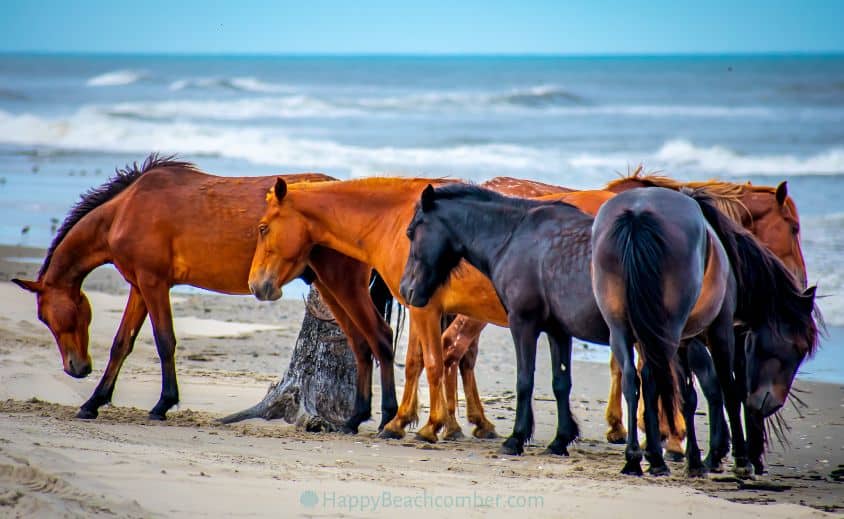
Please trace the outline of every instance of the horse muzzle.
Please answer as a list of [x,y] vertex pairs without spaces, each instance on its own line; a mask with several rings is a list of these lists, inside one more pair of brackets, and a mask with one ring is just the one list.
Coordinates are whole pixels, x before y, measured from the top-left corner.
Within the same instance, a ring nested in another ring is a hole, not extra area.
[[272,301],[280,299],[282,295],[282,290],[280,287],[276,287],[271,281],[265,281],[261,282],[249,283],[251,293],[259,300],[264,301]]
[[760,389],[748,396],[746,404],[748,411],[752,414],[758,415],[763,418],[767,418],[783,407],[784,402],[781,398],[777,397],[773,388],[768,388]]
[[64,365],[64,372],[74,378],[81,379],[87,377],[92,371],[92,364],[89,358],[83,361],[72,358],[68,358]]

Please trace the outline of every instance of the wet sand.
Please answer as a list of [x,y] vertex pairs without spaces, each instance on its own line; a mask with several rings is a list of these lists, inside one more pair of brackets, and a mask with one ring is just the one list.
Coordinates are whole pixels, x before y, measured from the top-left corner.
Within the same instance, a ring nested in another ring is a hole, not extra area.
[[[34,298],[6,281],[13,276],[33,276],[38,265],[6,258],[43,258],[42,250],[0,246],[0,516],[66,515],[169,516],[220,515],[395,516],[397,512],[412,515],[504,516],[514,507],[538,516],[580,516],[617,517],[620,511],[710,517],[736,516],[805,517],[844,512],[844,488],[839,481],[844,464],[844,385],[797,381],[808,408],[786,410],[791,447],[775,445],[768,457],[770,475],[744,485],[724,473],[696,481],[684,478],[682,464],[671,463],[672,477],[621,477],[624,447],[605,443],[603,411],[608,386],[606,365],[576,361],[572,405],[584,435],[565,459],[540,454],[553,435],[555,417],[546,346],[539,349],[534,410],[537,421],[534,441],[523,457],[497,456],[498,441],[465,440],[428,445],[411,439],[388,441],[373,438],[380,416],[364,424],[358,436],[304,433],[283,422],[250,421],[226,427],[214,419],[255,404],[287,366],[303,311],[302,301],[284,300],[269,304],[245,297],[174,293],[177,338],[177,364],[182,402],[165,423],[149,423],[145,413],[156,402],[160,388],[160,367],[147,323],[118,380],[113,406],[103,409],[95,422],[74,419],[75,410],[89,396],[101,375],[125,300],[126,286],[113,269],[98,268],[85,283],[95,312],[91,333],[94,373],[85,380],[74,380],[61,371],[59,355],[47,329],[36,319]],[[488,415],[502,435],[511,429],[515,405],[512,343],[506,330],[490,326],[482,338],[477,374]],[[697,428],[705,440],[706,417],[701,408]],[[421,402],[428,400],[423,376]],[[465,433],[472,431],[461,415]],[[385,508],[383,498],[394,500]]]

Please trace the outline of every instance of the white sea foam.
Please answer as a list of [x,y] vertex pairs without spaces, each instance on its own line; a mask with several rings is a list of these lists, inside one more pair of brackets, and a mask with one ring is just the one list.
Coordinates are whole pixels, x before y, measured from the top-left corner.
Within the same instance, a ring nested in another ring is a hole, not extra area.
[[835,175],[844,173],[844,147],[828,149],[818,154],[802,157],[788,154],[774,155],[746,155],[722,146],[701,147],[682,139],[668,140],[655,152],[628,153],[623,156],[616,154],[603,154],[599,155],[587,153],[577,155],[570,161],[575,167],[595,167],[618,168],[620,164],[644,162],[649,168],[657,168],[676,173],[692,170],[740,177],[755,174],[780,174],[785,175],[814,174],[826,174]]
[[116,70],[93,77],[87,80],[86,85],[96,87],[129,85],[138,81],[144,77],[144,73],[139,71],[127,70]]

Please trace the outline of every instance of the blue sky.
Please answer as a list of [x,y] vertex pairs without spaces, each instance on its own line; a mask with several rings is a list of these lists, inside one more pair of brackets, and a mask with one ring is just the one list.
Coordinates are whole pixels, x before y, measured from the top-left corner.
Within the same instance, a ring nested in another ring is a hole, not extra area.
[[312,0],[295,2],[259,0],[218,1],[210,0],[138,1],[110,0],[3,0],[0,9],[0,51],[156,53],[387,54],[597,54],[820,52],[844,52],[844,2],[835,0],[734,0],[569,1],[428,0],[423,2],[393,1]]

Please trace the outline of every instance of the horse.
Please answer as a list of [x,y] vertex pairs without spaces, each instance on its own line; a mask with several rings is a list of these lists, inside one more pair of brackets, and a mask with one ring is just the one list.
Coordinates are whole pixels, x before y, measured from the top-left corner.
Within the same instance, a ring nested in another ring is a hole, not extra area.
[[[111,262],[130,285],[130,293],[103,376],[89,400],[81,406],[77,418],[96,419],[100,407],[110,402],[122,363],[131,352],[138,332],[149,313],[162,369],[162,389],[160,398],[149,414],[150,419],[165,420],[167,411],[179,401],[174,356],[176,344],[169,295],[171,286],[185,284],[227,294],[249,295],[248,274],[257,240],[256,225],[262,214],[262,201],[277,177],[220,177],[202,173],[193,164],[151,154],[140,168],[136,163],[118,171],[107,183],[84,194],[67,216],[51,244],[36,280],[13,279],[19,286],[36,294],[39,319],[47,325],[56,340],[66,373],[79,379],[90,374],[92,362],[88,350],[91,307],[81,285],[88,273],[99,266]],[[352,433],[370,415],[372,356],[380,362],[384,424],[392,418],[397,408],[393,372],[392,332],[367,292],[370,270],[367,266],[328,249],[317,248],[306,258],[315,284],[354,350],[358,370],[354,413],[341,428]],[[330,177],[315,172],[284,176],[291,183],[331,181]],[[379,301],[380,309],[392,305],[392,299]]]
[[[412,306],[424,307],[441,289],[460,277],[458,266],[463,259],[489,277],[507,314],[517,354],[517,404],[514,430],[501,447],[502,454],[522,455],[525,441],[533,434],[533,416],[531,407],[537,338],[542,331],[548,334],[551,352],[552,384],[557,404],[558,422],[556,435],[546,451],[552,454],[568,456],[568,445],[579,437],[579,428],[568,405],[571,386],[571,338],[576,337],[596,343],[608,343],[609,332],[592,295],[589,267],[592,218],[572,205],[563,202],[510,198],[480,187],[466,184],[455,184],[435,188],[429,185],[422,193],[407,231],[411,246],[401,281],[400,296]],[[458,269],[450,283],[445,285],[454,269]],[[542,250],[537,250],[537,243],[543,243]]]
[[[744,441],[740,413],[742,402],[750,418],[761,427],[761,420],[777,411],[783,405],[800,362],[817,346],[817,327],[814,318],[814,287],[802,292],[789,270],[769,251],[719,211],[706,195],[689,196],[663,187],[623,192],[602,207],[595,220],[592,239],[592,273],[594,294],[609,329],[612,352],[622,365],[624,391],[631,416],[635,416],[640,384],[632,359],[633,341],[639,344],[645,360],[641,373],[649,472],[658,475],[668,473],[658,443],[657,400],[670,415],[678,391],[673,362],[682,340],[705,332],[722,388],[730,423],[737,475],[749,473],[747,446]],[[684,373],[678,382],[685,399],[683,411],[688,427],[686,455],[690,475],[700,475],[703,470],[692,424],[696,402],[686,366],[681,364]],[[629,423],[624,474],[641,474],[641,455],[634,423]],[[750,341],[760,347],[748,350],[747,363],[735,348],[734,322],[738,320],[748,327]],[[682,348],[678,359],[685,364]]]
[[[311,250],[318,246],[332,249],[373,267],[381,276],[399,303],[406,304],[399,294],[399,284],[410,244],[405,233],[420,193],[428,184],[445,185],[455,181],[405,178],[376,177],[338,182],[288,184],[282,177],[268,196],[266,210],[258,225],[259,238],[249,275],[249,284],[254,295],[260,299],[300,275]],[[502,326],[507,326],[507,317],[488,279],[470,265],[464,265],[465,270],[423,308],[408,308],[409,330],[405,390],[395,418],[385,425],[379,436],[386,438],[403,438],[407,424],[417,421],[417,387],[423,364],[429,381],[430,412],[428,422],[416,432],[417,438],[430,442],[438,441],[438,432],[445,426],[445,435],[460,428],[447,412],[443,386],[442,318],[444,314],[459,313]],[[467,417],[475,426],[474,436],[482,438],[494,436],[494,428],[485,415],[477,397],[467,399]]]

